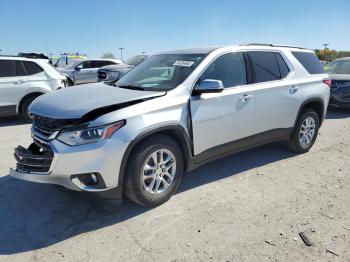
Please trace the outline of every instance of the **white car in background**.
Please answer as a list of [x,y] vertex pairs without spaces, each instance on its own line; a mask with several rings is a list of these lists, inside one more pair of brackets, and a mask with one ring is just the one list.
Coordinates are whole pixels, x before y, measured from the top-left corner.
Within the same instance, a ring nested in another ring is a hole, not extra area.
[[31,122],[31,117],[27,110],[34,99],[43,94],[48,93],[66,86],[66,77],[64,76],[48,63],[40,59],[30,59],[22,57],[4,57],[0,57],[0,116],[8,116],[17,114],[23,117],[24,120]]

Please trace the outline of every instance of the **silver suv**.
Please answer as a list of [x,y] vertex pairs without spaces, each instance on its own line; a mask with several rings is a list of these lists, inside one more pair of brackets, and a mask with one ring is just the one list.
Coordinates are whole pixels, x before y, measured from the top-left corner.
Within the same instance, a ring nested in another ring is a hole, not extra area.
[[215,48],[211,47],[181,50],[153,55],[132,70],[112,86],[99,83],[64,90],[43,96],[36,100],[30,109],[34,117],[32,132],[34,142],[27,148],[20,146],[15,149],[17,168],[9,172],[13,177],[36,182],[57,184],[73,190],[86,192],[108,198],[121,199],[122,191],[129,198],[139,204],[147,206],[157,205],[167,201],[179,186],[183,173],[219,157],[275,141],[286,141],[289,148],[298,153],[307,152],[315,142],[319,128],[325,116],[329,98],[329,80],[313,51],[298,48],[260,45],[244,45]]
[[104,66],[122,64],[123,62],[122,60],[114,59],[88,59],[90,60],[79,61],[68,66],[64,68],[58,68],[59,71],[67,77],[69,86],[79,84],[98,82],[98,75],[97,73],[98,69]]

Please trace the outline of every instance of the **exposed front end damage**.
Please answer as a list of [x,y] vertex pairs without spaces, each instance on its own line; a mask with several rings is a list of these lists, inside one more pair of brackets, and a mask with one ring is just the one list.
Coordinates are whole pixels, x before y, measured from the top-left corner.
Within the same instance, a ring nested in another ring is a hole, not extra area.
[[[80,130],[88,127],[94,120],[103,115],[150,100],[160,96],[158,95],[152,96],[148,96],[136,99],[130,99],[126,102],[115,104],[110,104],[84,112],[79,118],[56,118],[33,113],[32,135],[33,141],[28,147],[18,146],[15,150],[14,154],[16,161],[16,168],[10,170],[10,176],[24,180],[42,183],[57,184],[72,190],[88,193],[91,195],[108,199],[121,200],[122,196],[122,187],[118,183],[118,176],[123,156],[129,142],[116,136],[91,143],[71,146],[63,142],[58,139],[59,135],[66,130]],[[39,102],[32,106],[33,112],[44,111]]]

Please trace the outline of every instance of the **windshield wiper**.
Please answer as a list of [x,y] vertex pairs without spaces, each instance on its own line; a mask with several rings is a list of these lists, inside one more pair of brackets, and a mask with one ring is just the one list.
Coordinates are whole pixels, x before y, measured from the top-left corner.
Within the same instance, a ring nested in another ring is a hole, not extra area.
[[146,90],[144,88],[140,86],[130,85],[118,85],[117,87],[128,89],[134,90],[138,90],[142,91]]

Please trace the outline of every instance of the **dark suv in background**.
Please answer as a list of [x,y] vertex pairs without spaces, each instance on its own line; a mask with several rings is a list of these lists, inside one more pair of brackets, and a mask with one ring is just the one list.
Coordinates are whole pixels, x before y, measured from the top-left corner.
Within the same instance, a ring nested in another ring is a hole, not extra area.
[[147,58],[149,57],[149,55],[141,54],[143,55],[138,55],[134,56],[127,60],[125,64],[113,65],[105,66],[99,69],[98,72],[98,80],[99,82],[104,81],[110,81],[112,82],[117,80],[133,68],[142,62]]
[[326,71],[330,76],[332,80],[331,90],[330,105],[342,108],[350,108],[350,57],[346,57],[348,58],[343,58],[337,59],[326,65]]

